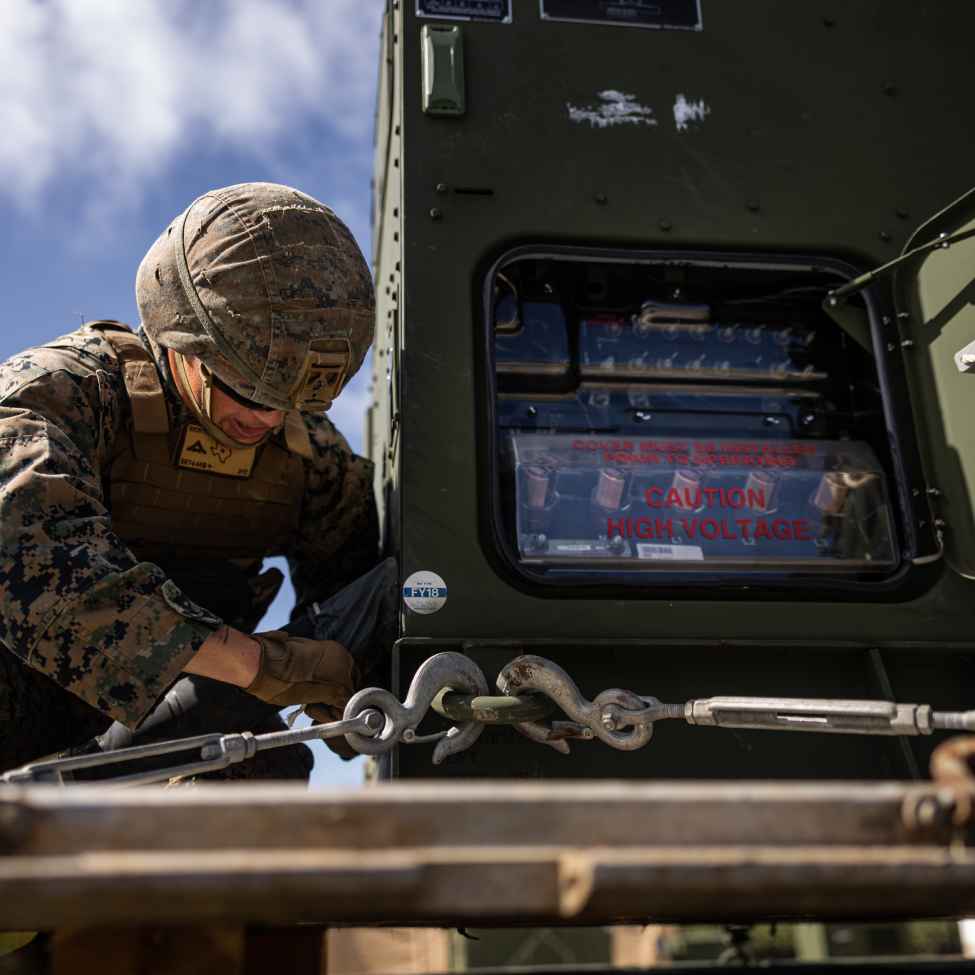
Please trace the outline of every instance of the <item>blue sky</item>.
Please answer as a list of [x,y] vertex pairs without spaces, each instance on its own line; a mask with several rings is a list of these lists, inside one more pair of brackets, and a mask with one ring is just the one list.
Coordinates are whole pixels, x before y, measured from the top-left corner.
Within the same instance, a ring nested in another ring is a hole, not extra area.
[[[350,226],[368,259],[370,254],[369,211],[375,93],[383,0],[34,0],[5,0],[0,45],[0,256],[3,306],[0,316],[0,359],[73,330],[84,319],[113,318],[137,325],[134,276],[142,256],[167,224],[203,191],[240,182],[264,180],[295,186],[330,206]],[[360,448],[369,381],[369,362],[332,408],[331,415],[356,451]],[[361,760],[344,764],[319,746],[313,784],[350,784],[361,780]],[[285,622],[293,596],[284,592],[265,619],[266,628]]]

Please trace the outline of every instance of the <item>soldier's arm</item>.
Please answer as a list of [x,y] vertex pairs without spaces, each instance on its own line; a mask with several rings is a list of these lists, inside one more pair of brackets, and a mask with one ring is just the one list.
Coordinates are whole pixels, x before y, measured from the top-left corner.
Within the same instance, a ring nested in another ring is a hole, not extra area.
[[373,463],[353,453],[344,439],[322,413],[303,416],[311,437],[313,461],[305,461],[305,484],[299,528],[289,555],[296,594],[296,605],[292,619],[301,614],[315,601],[320,601],[332,595],[376,565],[379,557],[379,537],[378,518],[373,490]]
[[261,648],[259,643],[245,633],[224,625],[210,635],[190,661],[184,667],[185,673],[208,677],[245,688],[251,685],[259,673],[261,662]]
[[129,726],[136,726],[222,623],[187,599],[156,565],[140,563],[113,533],[98,469],[124,421],[117,386],[120,381],[107,362],[41,349],[5,362],[0,371],[0,639],[18,657],[94,707]]

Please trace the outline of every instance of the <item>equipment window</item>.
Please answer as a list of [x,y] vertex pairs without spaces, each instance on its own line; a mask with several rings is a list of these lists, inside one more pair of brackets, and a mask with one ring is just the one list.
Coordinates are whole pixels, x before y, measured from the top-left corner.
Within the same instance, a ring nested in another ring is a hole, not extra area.
[[[571,251],[540,253],[524,249],[500,260],[487,283],[488,355],[493,411],[491,430],[494,533],[504,556],[523,576],[552,585],[607,583],[671,586],[716,581],[746,585],[877,586],[903,571],[902,552],[914,542],[897,516],[897,441],[876,359],[821,311],[828,290],[856,273],[835,261],[710,255],[661,255]],[[876,314],[867,296],[866,314]]]

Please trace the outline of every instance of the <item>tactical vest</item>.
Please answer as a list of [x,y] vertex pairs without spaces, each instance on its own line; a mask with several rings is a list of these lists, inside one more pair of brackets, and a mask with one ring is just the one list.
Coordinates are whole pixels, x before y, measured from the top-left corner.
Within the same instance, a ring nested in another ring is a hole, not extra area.
[[92,326],[104,336],[117,355],[131,407],[131,429],[121,431],[101,470],[114,532],[142,562],[165,556],[209,555],[232,561],[242,568],[280,550],[298,524],[304,482],[303,458],[313,457],[309,435],[297,411],[287,413],[284,426],[260,447],[232,451],[208,435],[203,427],[192,421],[179,428],[170,428],[165,398],[157,367],[137,336],[122,323],[98,322]]

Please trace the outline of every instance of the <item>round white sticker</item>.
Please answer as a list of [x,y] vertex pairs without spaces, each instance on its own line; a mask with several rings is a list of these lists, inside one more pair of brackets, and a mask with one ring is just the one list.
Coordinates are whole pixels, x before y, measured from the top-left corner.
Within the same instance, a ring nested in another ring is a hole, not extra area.
[[432,572],[420,571],[412,574],[405,582],[403,586],[403,598],[408,608],[419,614],[429,614],[437,612],[445,603],[447,596],[447,589],[444,581],[440,576]]

